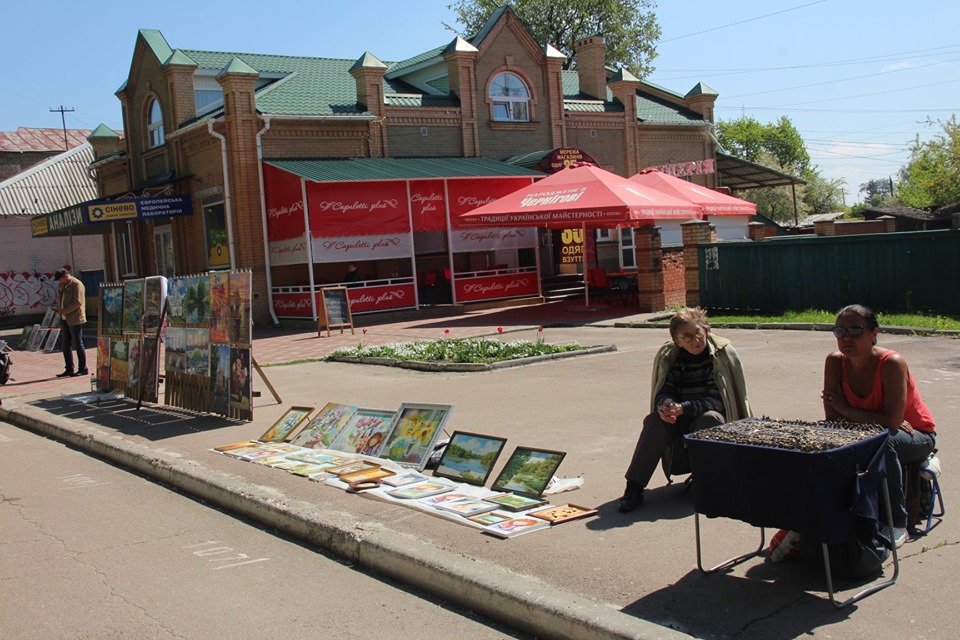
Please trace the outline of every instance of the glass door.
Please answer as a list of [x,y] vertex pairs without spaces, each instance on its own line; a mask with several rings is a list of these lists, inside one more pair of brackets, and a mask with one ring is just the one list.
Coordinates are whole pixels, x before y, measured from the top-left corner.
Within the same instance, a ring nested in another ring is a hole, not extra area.
[[173,244],[172,239],[172,229],[170,225],[156,227],[154,233],[157,274],[169,278],[173,277],[175,273]]

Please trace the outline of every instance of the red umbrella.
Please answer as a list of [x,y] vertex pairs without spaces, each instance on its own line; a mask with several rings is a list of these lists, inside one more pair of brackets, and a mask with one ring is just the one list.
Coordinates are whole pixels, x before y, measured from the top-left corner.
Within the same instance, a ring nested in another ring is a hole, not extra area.
[[702,216],[702,208],[690,202],[637,183],[595,166],[579,166],[562,170],[528,186],[459,216],[454,226],[497,227],[570,227],[611,228],[617,225],[635,226],[653,223],[656,218],[698,218]]
[[648,168],[631,177],[630,180],[643,186],[658,190],[702,207],[704,212],[709,215],[756,215],[756,204],[686,181],[664,173],[654,168]]
[[[538,227],[569,228],[579,226],[585,228],[611,228],[618,225],[629,226],[649,225],[659,218],[702,218],[702,208],[679,198],[641,185],[595,166],[584,165],[561,170],[537,182],[459,216],[453,226],[498,227]],[[589,283],[585,276],[585,302],[589,307]]]

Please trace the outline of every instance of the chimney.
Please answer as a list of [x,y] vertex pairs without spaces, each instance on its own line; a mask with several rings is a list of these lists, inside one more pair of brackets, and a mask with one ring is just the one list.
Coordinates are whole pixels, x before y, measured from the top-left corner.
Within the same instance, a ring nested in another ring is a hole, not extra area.
[[606,88],[605,43],[603,36],[595,35],[580,40],[575,43],[576,70],[578,74],[580,91],[599,100],[606,100],[607,94]]

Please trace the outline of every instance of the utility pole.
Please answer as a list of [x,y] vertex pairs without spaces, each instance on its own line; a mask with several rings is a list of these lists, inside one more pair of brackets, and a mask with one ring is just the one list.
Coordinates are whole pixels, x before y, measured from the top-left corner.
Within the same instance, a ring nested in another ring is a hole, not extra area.
[[65,112],[72,112],[75,110],[72,108],[65,108],[61,105],[59,109],[55,108],[51,108],[49,112],[58,112],[61,114],[63,130],[65,150],[69,150],[69,147],[65,122]]

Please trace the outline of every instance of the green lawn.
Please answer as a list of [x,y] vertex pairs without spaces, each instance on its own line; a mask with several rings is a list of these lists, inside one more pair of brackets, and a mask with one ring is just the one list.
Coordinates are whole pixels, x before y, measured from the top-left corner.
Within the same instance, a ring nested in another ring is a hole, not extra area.
[[[780,314],[728,314],[720,312],[711,313],[707,316],[712,323],[720,324],[727,323],[808,323],[831,324],[835,321],[836,315],[835,311],[811,310],[801,311],[791,311]],[[960,318],[954,316],[877,312],[878,323],[882,326],[897,326],[944,330],[960,330]]]

